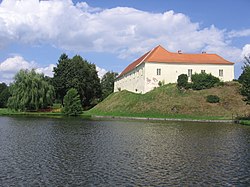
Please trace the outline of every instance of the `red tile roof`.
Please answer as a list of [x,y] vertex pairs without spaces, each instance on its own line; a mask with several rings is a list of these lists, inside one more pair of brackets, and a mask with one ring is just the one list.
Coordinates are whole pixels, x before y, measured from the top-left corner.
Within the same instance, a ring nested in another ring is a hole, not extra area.
[[131,71],[139,65],[146,62],[150,63],[151,62],[165,63],[184,64],[212,64],[229,65],[235,64],[226,60],[220,56],[216,54],[209,54],[205,53],[199,54],[194,54],[174,53],[170,52],[165,49],[161,46],[159,45],[136,60],[126,67],[118,77],[120,77]]

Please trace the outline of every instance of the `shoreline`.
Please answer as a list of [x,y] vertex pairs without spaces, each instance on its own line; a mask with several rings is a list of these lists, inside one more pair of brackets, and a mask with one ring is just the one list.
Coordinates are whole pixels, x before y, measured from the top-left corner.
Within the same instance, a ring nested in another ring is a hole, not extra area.
[[[170,121],[189,122],[194,122],[213,123],[235,123],[245,125],[249,125],[249,124],[248,120],[226,119],[198,119],[192,118],[194,119],[184,118],[170,118],[172,117],[167,118],[163,118],[159,117],[160,118],[154,117],[142,117],[122,116],[103,115],[87,114],[89,113],[85,114],[84,113],[79,116],[78,117],[86,119],[106,119],[113,120],[129,120],[148,121]],[[0,111],[0,116],[16,116],[39,117],[58,118],[63,118],[68,116],[65,116],[61,113],[51,113],[45,112],[47,113],[38,112],[40,113],[32,112],[17,112],[1,113]]]
[[115,116],[108,116],[92,115],[91,118],[98,119],[112,119],[117,120],[115,119],[126,120],[134,120],[151,121],[171,121],[188,122],[196,122],[213,123],[237,123],[240,121],[238,120],[210,120],[194,119],[190,119],[172,118],[159,118],[141,117],[133,117]]

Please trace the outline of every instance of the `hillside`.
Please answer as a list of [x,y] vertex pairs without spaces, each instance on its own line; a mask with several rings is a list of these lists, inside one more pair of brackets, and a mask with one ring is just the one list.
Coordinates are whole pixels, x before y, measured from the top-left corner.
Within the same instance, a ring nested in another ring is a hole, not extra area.
[[[175,84],[169,84],[155,89],[145,94],[139,94],[123,91],[111,94],[110,96],[86,113],[93,115],[125,116],[150,117],[170,117],[191,118],[210,119],[230,119],[238,115],[245,115],[250,113],[250,106],[245,104],[242,97],[239,93],[239,83],[235,82],[228,82],[223,86],[197,91],[193,90],[189,90],[182,92],[177,89]],[[216,95],[220,97],[221,101],[214,104],[206,102],[206,95]]]

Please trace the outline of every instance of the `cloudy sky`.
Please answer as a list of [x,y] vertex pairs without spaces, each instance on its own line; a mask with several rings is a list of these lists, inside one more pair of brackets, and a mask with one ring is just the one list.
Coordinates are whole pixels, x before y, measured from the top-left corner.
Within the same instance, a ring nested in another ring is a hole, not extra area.
[[160,44],[168,50],[174,52],[178,50],[188,53],[199,53],[203,51],[210,53],[217,53],[226,59],[236,63],[235,68],[235,76],[239,77],[244,55],[250,54],[250,0],[212,0],[208,1],[192,0],[187,1],[183,0],[89,0],[82,1],[78,0],[4,0],[0,1],[0,82],[9,83],[14,75],[18,70],[36,68],[38,72],[42,72],[47,75],[52,76],[52,70],[61,54],[66,53],[72,58],[76,53],[91,62],[96,64],[100,76],[109,70],[120,72],[131,62],[149,50]]

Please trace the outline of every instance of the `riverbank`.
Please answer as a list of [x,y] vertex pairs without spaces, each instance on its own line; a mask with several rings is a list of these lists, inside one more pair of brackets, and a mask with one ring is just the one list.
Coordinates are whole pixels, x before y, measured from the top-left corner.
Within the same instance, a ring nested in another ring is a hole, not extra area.
[[198,122],[215,123],[236,123],[236,120],[219,120],[213,119],[209,120],[201,119],[197,119],[179,118],[159,118],[141,117],[130,117],[112,116],[92,116],[92,118],[97,119],[104,119],[127,120],[133,120],[150,121],[173,121],[194,122]]
[[[220,123],[239,123],[243,125],[249,125],[250,127],[250,120],[240,120],[227,118],[219,116],[201,116],[185,115],[181,114],[171,115],[172,114],[166,115],[162,115],[148,114],[150,113],[144,114],[135,114],[115,113],[111,114],[107,113],[94,113],[90,111],[85,111],[84,113],[79,116],[80,117],[86,119],[102,119],[129,120],[150,121],[168,121],[199,122]],[[0,108],[0,116],[19,116],[40,117],[44,117],[61,118],[65,117],[62,113],[57,111],[53,112],[20,112],[12,110],[5,108]]]
[[[79,117],[86,119],[106,119],[127,120],[133,120],[154,121],[178,121],[199,122],[207,122],[228,123],[232,123],[236,121],[232,119],[224,119],[220,117],[204,116],[200,116],[180,115],[164,115],[166,116],[158,115],[159,116],[146,114],[144,115],[132,115],[134,114],[128,115],[117,115],[119,114],[113,115],[102,115],[94,114],[89,111],[87,111],[82,114]],[[0,109],[0,116],[20,116],[41,117],[46,117],[61,118],[66,117],[60,112],[20,112],[12,110],[6,109]]]

